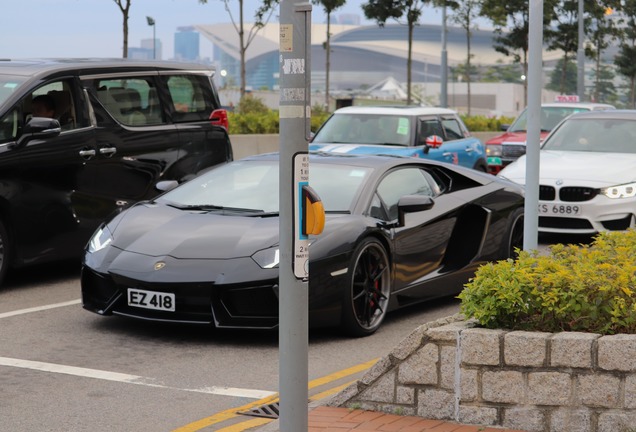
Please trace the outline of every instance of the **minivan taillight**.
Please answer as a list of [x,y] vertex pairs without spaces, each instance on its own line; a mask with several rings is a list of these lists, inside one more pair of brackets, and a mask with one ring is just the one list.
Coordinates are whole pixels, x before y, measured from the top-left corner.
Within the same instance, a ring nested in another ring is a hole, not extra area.
[[216,125],[221,126],[228,130],[229,126],[227,111],[224,109],[215,109],[211,114],[209,119],[212,125]]

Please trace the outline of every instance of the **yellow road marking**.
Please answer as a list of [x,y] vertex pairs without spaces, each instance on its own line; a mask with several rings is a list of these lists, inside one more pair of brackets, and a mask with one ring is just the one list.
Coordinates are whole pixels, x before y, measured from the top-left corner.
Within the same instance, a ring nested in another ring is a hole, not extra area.
[[[171,432],[195,432],[207,427],[230,419],[239,416],[238,412],[248,410],[259,406],[277,402],[279,398],[277,394],[269,397],[258,400],[242,406],[228,409],[205,418],[199,420],[174,430]],[[310,381],[308,385],[308,390],[363,371],[368,369],[376,363],[379,359],[375,359],[370,361],[354,366],[314,380]],[[339,388],[344,388],[348,384]],[[242,429],[236,429],[237,432]],[[330,392],[329,390],[322,393]],[[267,420],[271,421],[271,419],[262,419]],[[313,398],[316,398],[316,394]]]
[[220,429],[216,432],[242,432],[251,428],[261,426],[269,423],[275,420],[274,419],[266,418],[257,418],[252,420],[246,421],[230,426]]

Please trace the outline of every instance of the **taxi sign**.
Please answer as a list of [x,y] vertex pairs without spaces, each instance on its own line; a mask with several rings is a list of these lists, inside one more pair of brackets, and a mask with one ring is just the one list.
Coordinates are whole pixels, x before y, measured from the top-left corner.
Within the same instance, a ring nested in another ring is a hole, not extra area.
[[556,95],[555,98],[555,102],[561,102],[578,103],[579,101],[579,96],[577,95]]

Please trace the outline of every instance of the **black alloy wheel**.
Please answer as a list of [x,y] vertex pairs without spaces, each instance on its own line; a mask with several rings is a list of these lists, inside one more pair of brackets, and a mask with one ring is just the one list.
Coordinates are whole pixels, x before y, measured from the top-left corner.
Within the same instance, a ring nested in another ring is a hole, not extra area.
[[10,244],[7,232],[4,224],[0,219],[0,287],[4,280],[7,273],[10,261]]
[[359,244],[352,258],[350,269],[350,281],[348,289],[345,295],[343,314],[343,328],[350,336],[366,336],[375,332],[380,326],[386,315],[389,301],[391,280],[388,256],[384,247],[377,239],[367,238]]
[[524,212],[523,207],[514,211],[511,216],[511,224],[506,237],[507,241],[506,256],[503,258],[509,258],[516,259],[518,256],[518,250],[523,250],[524,232]]

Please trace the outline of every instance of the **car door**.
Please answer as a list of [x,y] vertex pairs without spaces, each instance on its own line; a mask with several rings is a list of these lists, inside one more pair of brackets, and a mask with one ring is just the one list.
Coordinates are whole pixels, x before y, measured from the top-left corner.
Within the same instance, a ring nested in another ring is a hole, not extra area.
[[[394,283],[393,290],[405,296],[416,298],[427,294],[420,290],[421,284],[434,277],[441,264],[455,221],[452,215],[454,208],[451,201],[444,199],[436,199],[440,193],[440,188],[432,176],[419,167],[406,167],[391,171],[379,182],[370,212],[373,216],[386,220],[389,225],[398,221],[398,203],[401,197],[408,195],[422,195],[431,197],[436,201],[432,209],[406,215],[404,225],[392,228],[394,267]],[[449,211],[451,216],[446,216]]]
[[435,116],[423,116],[418,119],[418,125],[417,138],[419,142],[428,146],[428,151],[425,155],[425,157],[444,162],[474,168],[480,163],[482,159],[485,160],[483,145],[478,139],[469,135],[468,131],[461,121],[457,116],[450,114]]
[[160,83],[156,72],[114,72],[92,76],[82,76],[82,82],[90,96],[96,124],[96,140],[97,152],[88,162],[95,168],[96,182],[95,192],[103,207],[103,213],[107,214],[125,207],[134,202],[155,196],[158,192],[155,187],[156,183],[163,179],[184,180],[176,174],[172,175],[180,158],[180,139],[176,126],[170,122],[165,105],[161,100]]
[[[22,96],[0,119],[2,125],[13,124],[12,132],[0,138],[0,198],[4,204],[4,221],[7,229],[12,235],[15,264],[40,262],[54,259],[63,259],[80,256],[86,242],[98,223],[94,218],[94,177],[91,166],[87,165],[87,156],[96,150],[95,132],[90,123],[88,105],[76,77],[66,76],[46,80],[36,87],[26,89]],[[44,96],[54,100],[55,116],[61,125],[59,129],[46,127],[53,119],[32,118],[32,99]],[[39,132],[26,139],[37,122],[45,128],[38,126]]]
[[233,160],[231,145],[227,129],[212,117],[220,112],[226,117],[225,110],[220,110],[220,103],[209,76],[204,73],[187,73],[180,71],[160,72],[161,89],[165,99],[167,111],[178,132],[179,140],[181,144],[179,162],[174,168],[178,172],[184,175],[191,176],[210,167]]

